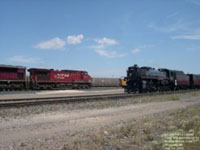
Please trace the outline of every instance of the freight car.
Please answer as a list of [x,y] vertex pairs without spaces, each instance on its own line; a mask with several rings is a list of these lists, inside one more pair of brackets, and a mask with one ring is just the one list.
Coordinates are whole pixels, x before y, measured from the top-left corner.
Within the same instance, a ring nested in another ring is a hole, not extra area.
[[61,70],[45,69],[35,68],[31,68],[28,70],[30,73],[30,88],[33,89],[53,89],[72,88],[90,88],[91,86],[91,78],[86,71],[67,70]]
[[0,65],[0,90],[20,90],[25,89],[26,85],[26,68],[21,66],[2,65]]
[[189,74],[190,82],[190,88],[194,89],[199,88],[200,88],[200,75]]
[[136,65],[129,67],[127,71],[127,85],[125,88],[125,92],[129,92],[127,93],[134,92],[139,93],[144,92],[163,91],[176,90],[185,89],[189,89],[200,88],[200,75],[188,74],[186,74],[182,71],[173,70],[165,69],[162,68],[157,70],[153,68],[149,67],[139,67]]
[[92,86],[95,87],[120,87],[121,86],[120,79],[118,78],[92,78]]

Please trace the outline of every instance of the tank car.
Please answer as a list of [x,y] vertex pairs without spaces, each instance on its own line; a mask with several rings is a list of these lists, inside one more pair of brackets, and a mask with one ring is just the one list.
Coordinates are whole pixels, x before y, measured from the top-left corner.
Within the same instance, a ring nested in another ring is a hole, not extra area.
[[92,78],[92,86],[95,87],[120,87],[121,86],[120,79],[118,78]]
[[26,88],[26,68],[21,66],[2,65],[0,65],[0,90],[21,90]]
[[31,68],[28,70],[30,73],[30,87],[33,89],[53,89],[72,88],[90,88],[91,86],[91,78],[86,71],[67,70],[61,70],[45,69],[35,68]]
[[129,67],[127,71],[127,79],[125,91],[129,93],[134,92],[134,93],[149,92],[158,91],[169,90],[170,81],[167,77],[166,73],[155,69],[150,67],[139,67],[136,65]]

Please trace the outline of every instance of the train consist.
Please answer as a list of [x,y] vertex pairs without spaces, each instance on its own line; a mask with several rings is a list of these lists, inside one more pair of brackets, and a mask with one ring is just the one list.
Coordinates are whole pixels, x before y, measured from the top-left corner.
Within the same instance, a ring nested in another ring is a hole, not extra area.
[[[91,78],[91,76],[85,71],[69,70],[61,70],[47,69],[35,68],[31,68],[27,70],[26,67],[18,66],[4,65],[0,65],[0,91],[3,90],[23,90],[28,89],[35,90],[56,89],[64,89],[68,88],[79,89],[86,89],[92,87],[90,86],[97,87],[120,87],[121,85],[121,80],[118,78]],[[28,76],[27,74],[28,71]]]
[[42,69],[38,68],[32,68],[28,69],[29,74],[30,74],[28,78],[27,79],[26,72],[26,68],[24,67],[18,66],[0,65],[0,90],[18,90],[31,89],[35,90],[44,89],[53,89],[74,88],[90,88],[91,86],[92,79],[89,74],[85,71],[65,70]]
[[71,88],[76,89],[87,89],[93,87],[123,87],[125,90],[125,92],[132,93],[140,93],[147,92],[164,91],[184,89],[191,89],[200,88],[200,75],[186,74],[182,71],[172,70],[161,68],[156,70],[156,69],[149,67],[139,67],[136,65],[129,67],[127,71],[127,75],[124,79],[116,78],[93,78],[89,75],[87,71],[75,70],[60,70],[48,69],[34,68],[26,69],[26,67],[18,66],[4,65],[0,65],[0,90],[21,90],[30,89],[32,90],[61,89]]
[[191,89],[200,88],[200,75],[188,74],[186,74],[182,71],[172,70],[161,68],[157,70],[153,68],[149,67],[139,67],[136,65],[129,67],[127,71],[127,75],[126,79],[127,79],[125,88],[125,92],[132,93],[140,93],[147,92],[164,91],[175,90],[184,89]]

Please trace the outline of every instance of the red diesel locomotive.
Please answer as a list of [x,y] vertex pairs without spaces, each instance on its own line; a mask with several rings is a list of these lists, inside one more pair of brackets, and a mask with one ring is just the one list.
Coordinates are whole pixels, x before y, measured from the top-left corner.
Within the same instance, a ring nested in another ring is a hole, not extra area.
[[17,66],[4,65],[0,65],[0,90],[21,90],[26,88],[26,69],[25,67]]
[[0,90],[15,90],[36,89],[54,89],[75,88],[90,88],[92,80],[90,76],[86,71],[65,70],[60,70],[62,71],[50,69],[30,68],[29,70],[30,74],[29,78],[26,77],[26,68],[24,67],[18,66],[4,65],[0,65]]
[[61,70],[45,69],[35,68],[31,68],[28,70],[30,73],[30,88],[33,89],[54,89],[71,88],[81,88],[86,89],[91,87],[91,83],[92,79],[91,78],[86,71],[65,70]]

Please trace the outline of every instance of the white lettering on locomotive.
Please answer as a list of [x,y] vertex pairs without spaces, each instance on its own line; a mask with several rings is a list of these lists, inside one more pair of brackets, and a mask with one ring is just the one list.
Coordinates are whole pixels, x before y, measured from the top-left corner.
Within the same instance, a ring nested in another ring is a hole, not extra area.
[[61,73],[57,73],[57,75],[56,73],[54,77],[58,79],[64,79],[69,77],[69,74]]

